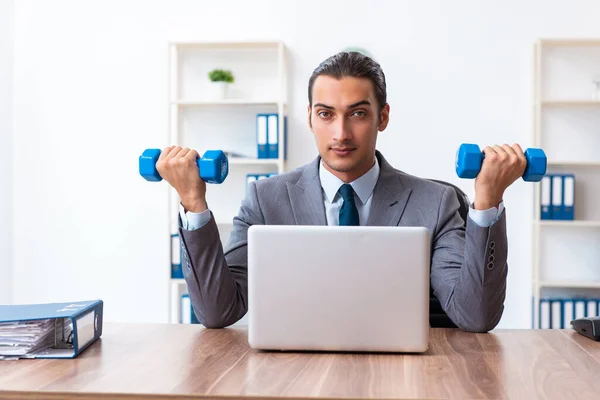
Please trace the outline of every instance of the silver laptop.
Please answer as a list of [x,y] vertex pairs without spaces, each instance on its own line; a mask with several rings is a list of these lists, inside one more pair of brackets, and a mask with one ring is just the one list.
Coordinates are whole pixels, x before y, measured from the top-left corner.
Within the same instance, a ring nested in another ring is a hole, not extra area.
[[279,350],[393,352],[425,352],[429,342],[430,235],[427,229],[419,227],[374,227],[253,225],[248,232],[248,342],[253,349]]

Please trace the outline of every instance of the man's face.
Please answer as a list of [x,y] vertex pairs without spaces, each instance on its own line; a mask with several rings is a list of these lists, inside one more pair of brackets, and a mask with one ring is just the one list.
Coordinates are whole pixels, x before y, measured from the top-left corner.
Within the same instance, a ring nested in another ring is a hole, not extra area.
[[316,143],[325,168],[345,182],[351,182],[366,173],[373,165],[378,131],[383,131],[387,125],[389,118],[389,105],[386,104],[383,110],[379,112],[373,84],[369,79],[365,78],[344,77],[339,80],[330,76],[320,75],[314,82],[312,92],[313,107],[308,107],[309,125],[315,137]]

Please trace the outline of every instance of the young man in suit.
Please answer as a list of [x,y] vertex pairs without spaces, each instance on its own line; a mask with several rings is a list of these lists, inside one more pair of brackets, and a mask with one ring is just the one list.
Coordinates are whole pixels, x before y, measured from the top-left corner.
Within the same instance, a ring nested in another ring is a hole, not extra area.
[[157,165],[160,175],[176,189],[180,197],[180,232],[183,250],[183,270],[194,309],[200,322],[208,328],[226,327],[241,319],[247,311],[247,229],[254,224],[410,226],[426,226],[432,234],[431,285],[444,310],[457,327],[467,331],[485,332],[494,328],[501,318],[506,291],[507,259],[506,217],[502,199],[504,190],[524,173],[527,162],[519,145],[488,146],[484,149],[485,159],[475,182],[475,198],[469,210],[466,226],[459,213],[459,202],[453,188],[403,173],[393,168],[376,148],[377,135],[387,127],[391,107],[387,104],[385,76],[378,63],[363,54],[342,52],[329,58],[317,67],[310,78],[308,88],[308,124],[315,138],[319,155],[312,163],[281,175],[252,183],[237,215],[226,251],[222,247],[217,226],[206,201],[206,185],[199,177],[195,161],[199,153],[188,148],[168,147],[163,150]]

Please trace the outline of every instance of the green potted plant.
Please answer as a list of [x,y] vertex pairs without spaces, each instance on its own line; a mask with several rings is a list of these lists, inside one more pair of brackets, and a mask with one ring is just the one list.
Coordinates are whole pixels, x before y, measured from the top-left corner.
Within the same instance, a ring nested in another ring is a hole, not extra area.
[[209,72],[208,76],[214,88],[214,92],[217,98],[221,99],[225,99],[227,97],[228,87],[230,84],[234,82],[234,76],[232,72],[228,70],[220,69],[214,69]]

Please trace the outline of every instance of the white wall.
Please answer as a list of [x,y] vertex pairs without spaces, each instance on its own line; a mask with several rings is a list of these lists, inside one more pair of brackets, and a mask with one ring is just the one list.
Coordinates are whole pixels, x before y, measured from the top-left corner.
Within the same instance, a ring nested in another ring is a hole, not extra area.
[[[290,168],[308,162],[317,154],[305,120],[307,78],[320,61],[348,46],[366,47],[382,65],[387,76],[391,118],[390,126],[380,137],[379,147],[393,165],[414,174],[456,182],[472,196],[472,181],[458,181],[453,169],[455,151],[460,142],[531,144],[532,44],[538,37],[600,37],[600,3],[589,1],[508,0],[501,2],[471,0],[441,1],[274,1],[125,1],[83,2],[75,0],[52,1],[19,1],[16,7],[15,70],[15,212],[19,217],[15,229],[15,302],[101,297],[107,302],[107,320],[166,320],[167,277],[164,263],[168,263],[166,195],[166,185],[148,185],[137,176],[136,158],[145,147],[167,144],[167,40],[283,40],[291,52],[292,90],[290,124]],[[518,181],[506,194],[510,246],[508,295],[502,327],[529,327],[531,308],[531,252],[532,186]]]
[[0,0],[0,304],[12,303],[12,252],[13,248],[12,235],[12,154],[13,118],[13,21],[14,8],[13,0]]

